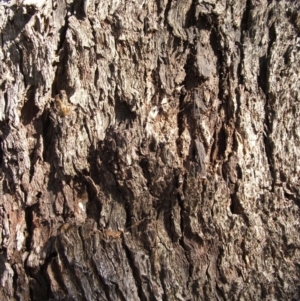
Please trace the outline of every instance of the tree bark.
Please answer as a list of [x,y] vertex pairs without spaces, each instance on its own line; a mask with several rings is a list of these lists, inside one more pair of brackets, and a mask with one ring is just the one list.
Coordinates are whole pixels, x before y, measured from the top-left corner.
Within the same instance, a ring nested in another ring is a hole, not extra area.
[[300,300],[300,257],[299,212],[300,201],[299,156],[300,130],[299,126],[300,104],[299,80],[300,60],[300,5],[298,1],[252,0],[167,0],[76,0],[42,1],[32,0],[14,1],[0,0],[0,192],[0,260],[0,300],[101,300],[106,301],[157,300]]

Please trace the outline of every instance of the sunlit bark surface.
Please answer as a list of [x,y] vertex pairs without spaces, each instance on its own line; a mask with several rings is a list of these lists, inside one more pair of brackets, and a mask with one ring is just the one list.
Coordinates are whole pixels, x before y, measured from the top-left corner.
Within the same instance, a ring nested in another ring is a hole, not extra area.
[[283,300],[300,300],[300,246],[299,223],[300,189],[299,169],[300,143],[299,113],[300,109],[300,5],[298,1],[247,0],[73,0],[42,1],[32,0],[14,1],[0,0],[0,286],[0,299],[4,301],[25,300],[110,301]]

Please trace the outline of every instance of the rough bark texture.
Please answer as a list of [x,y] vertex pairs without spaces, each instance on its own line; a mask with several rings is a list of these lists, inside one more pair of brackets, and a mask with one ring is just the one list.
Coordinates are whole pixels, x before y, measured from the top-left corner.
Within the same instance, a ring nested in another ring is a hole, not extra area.
[[299,227],[300,181],[299,177],[300,109],[299,75],[300,65],[300,6],[297,1],[213,0],[102,0],[14,1],[0,0],[0,7],[0,175],[1,179],[0,222],[0,300],[101,300],[106,301],[157,300],[300,300],[300,246]]

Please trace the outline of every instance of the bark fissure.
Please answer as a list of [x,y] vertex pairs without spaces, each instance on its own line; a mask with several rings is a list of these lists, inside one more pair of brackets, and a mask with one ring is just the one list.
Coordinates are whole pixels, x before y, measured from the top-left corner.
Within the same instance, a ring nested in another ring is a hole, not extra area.
[[138,269],[135,265],[134,255],[132,251],[129,249],[124,240],[124,238],[122,238],[122,244],[125,251],[126,256],[130,267],[131,268],[132,274],[135,280],[136,287],[138,292],[138,296],[141,301],[143,301],[147,300],[147,299],[142,290],[142,279],[140,273]]

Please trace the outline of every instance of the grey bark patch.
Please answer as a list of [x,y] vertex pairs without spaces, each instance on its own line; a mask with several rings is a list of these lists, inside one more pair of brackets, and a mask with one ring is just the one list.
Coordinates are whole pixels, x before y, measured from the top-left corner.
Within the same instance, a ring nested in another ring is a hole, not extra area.
[[204,146],[202,142],[201,142],[197,139],[194,140],[195,154],[195,158],[198,164],[199,164],[200,170],[199,170],[201,177],[205,177],[206,175],[206,169],[205,164],[206,154]]

